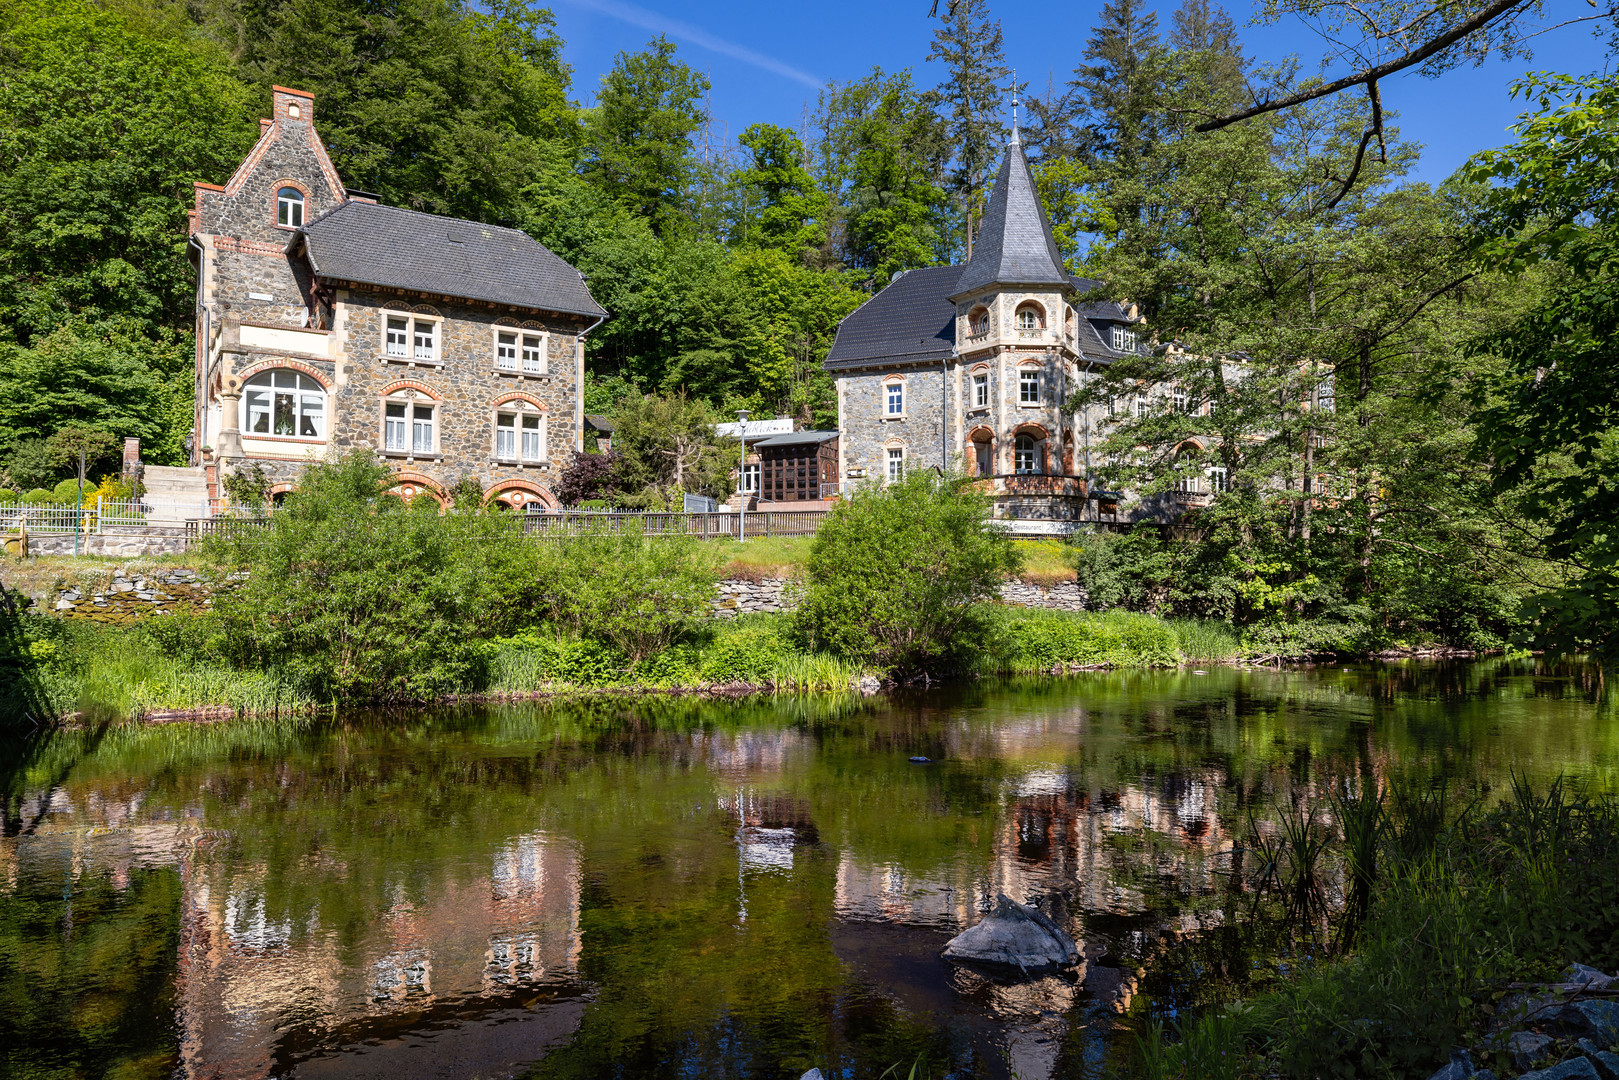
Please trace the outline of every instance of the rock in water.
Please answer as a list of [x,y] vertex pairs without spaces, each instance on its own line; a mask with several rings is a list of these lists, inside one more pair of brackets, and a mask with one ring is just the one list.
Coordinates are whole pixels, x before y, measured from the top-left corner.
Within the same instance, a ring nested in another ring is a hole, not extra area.
[[1034,908],[1020,904],[1001,894],[995,908],[977,924],[953,938],[945,945],[944,956],[950,959],[1006,965],[1028,971],[1073,965],[1079,960],[1079,953],[1074,940],[1043,913]]

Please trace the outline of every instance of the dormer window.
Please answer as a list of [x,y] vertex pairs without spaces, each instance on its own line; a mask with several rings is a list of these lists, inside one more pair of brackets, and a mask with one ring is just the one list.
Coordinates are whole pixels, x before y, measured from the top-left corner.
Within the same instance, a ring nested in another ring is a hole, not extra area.
[[1036,303],[1029,302],[1020,306],[1016,312],[1016,326],[1019,331],[1032,331],[1044,329],[1045,319],[1044,309]]
[[277,192],[277,222],[280,227],[300,228],[304,222],[304,207],[305,199],[303,193],[295,188],[285,187]]
[[1137,347],[1137,337],[1135,331],[1121,324],[1113,324],[1112,329],[1112,347],[1115,351],[1128,353],[1135,352]]

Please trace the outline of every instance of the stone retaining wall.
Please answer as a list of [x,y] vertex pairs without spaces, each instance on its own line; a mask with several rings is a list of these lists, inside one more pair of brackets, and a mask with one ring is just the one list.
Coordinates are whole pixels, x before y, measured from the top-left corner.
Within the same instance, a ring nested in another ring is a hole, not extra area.
[[[182,531],[175,530],[170,532],[116,533],[95,534],[78,537],[78,553],[111,557],[140,557],[184,553],[187,549],[187,542]],[[33,555],[73,555],[75,551],[75,537],[71,534],[50,534],[30,533],[28,537],[28,554]]]
[[[730,579],[719,583],[718,596],[714,602],[714,616],[720,618],[728,618],[751,612],[779,612],[789,610],[792,604],[783,597],[784,588],[792,583],[783,579],[765,579],[757,583],[744,580]],[[1087,610],[1088,596],[1076,582],[1060,582],[1048,587],[1011,580],[1000,587],[1000,600],[1010,606],[1072,611]]]
[[1003,603],[1013,606],[1074,611],[1087,611],[1088,595],[1075,581],[1059,582],[1048,588],[1019,581],[1011,581],[1000,586],[1000,597]]
[[97,622],[126,623],[146,616],[172,613],[175,609],[206,606],[209,602],[207,589],[194,571],[182,568],[156,570],[131,576],[122,569],[115,570],[106,585],[98,588],[71,587],[57,591],[55,601],[49,606],[53,613],[69,618],[87,618]]

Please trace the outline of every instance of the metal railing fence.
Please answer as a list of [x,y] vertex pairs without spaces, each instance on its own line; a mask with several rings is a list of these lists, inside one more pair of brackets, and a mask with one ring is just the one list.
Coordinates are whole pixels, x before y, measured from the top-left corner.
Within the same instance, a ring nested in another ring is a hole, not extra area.
[[[554,511],[523,515],[523,526],[525,534],[543,536],[573,535],[597,531],[616,533],[637,528],[645,535],[684,535],[707,539],[738,536],[738,514],[734,512],[707,513],[611,511]],[[759,510],[746,513],[744,523],[746,538],[813,536],[831,510],[791,511]]]
[[254,516],[257,512],[248,508],[226,506],[219,498],[190,502],[173,502],[142,499],[111,499],[99,497],[81,506],[58,503],[0,503],[0,532],[15,532],[25,528],[28,532],[44,534],[67,534],[78,532],[88,535],[131,529],[182,529],[188,521],[220,517]]

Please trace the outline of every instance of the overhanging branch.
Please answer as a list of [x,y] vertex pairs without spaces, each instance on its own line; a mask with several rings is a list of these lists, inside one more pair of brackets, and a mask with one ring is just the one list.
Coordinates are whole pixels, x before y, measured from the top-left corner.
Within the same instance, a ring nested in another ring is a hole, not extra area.
[[1196,130],[1204,132],[1216,130],[1253,117],[1288,108],[1332,95],[1354,86],[1371,83],[1423,62],[1468,35],[1483,28],[1513,9],[1527,4],[1530,0],[1496,0],[1477,13],[1419,47],[1395,59],[1323,85],[1258,104],[1242,111],[1197,125]]

